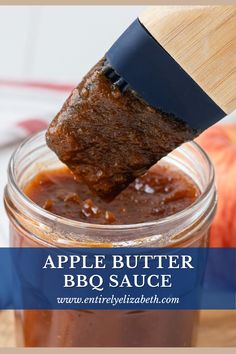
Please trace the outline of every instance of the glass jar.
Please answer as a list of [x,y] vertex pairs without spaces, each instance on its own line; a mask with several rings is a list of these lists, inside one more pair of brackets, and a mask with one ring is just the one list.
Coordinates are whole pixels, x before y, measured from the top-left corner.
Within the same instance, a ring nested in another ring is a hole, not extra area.
[[[39,207],[24,195],[22,188],[34,175],[43,170],[57,168],[63,165],[45,145],[44,131],[27,140],[15,151],[9,163],[8,182],[5,191],[5,205],[10,221],[10,238],[12,247],[113,247],[206,247],[208,240],[208,233],[216,207],[216,192],[214,180],[214,169],[209,159],[205,153],[196,143],[192,142],[183,145],[161,160],[159,163],[166,163],[182,171],[191,178],[201,191],[200,197],[190,206],[180,212],[157,221],[128,225],[95,225],[71,220],[54,215]],[[73,310],[24,310],[16,312],[16,332],[18,336],[18,345],[30,347],[159,347],[180,347],[193,345],[197,324],[198,310],[156,310],[150,311],[98,310],[89,311]]]

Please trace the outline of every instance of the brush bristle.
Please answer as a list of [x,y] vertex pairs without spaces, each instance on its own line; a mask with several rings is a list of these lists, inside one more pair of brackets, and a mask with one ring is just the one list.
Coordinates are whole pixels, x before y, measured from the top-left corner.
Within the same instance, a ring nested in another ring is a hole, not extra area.
[[115,71],[107,60],[106,60],[102,68],[102,72],[111,82],[115,87],[119,88],[119,90],[123,93],[129,88],[129,84]]

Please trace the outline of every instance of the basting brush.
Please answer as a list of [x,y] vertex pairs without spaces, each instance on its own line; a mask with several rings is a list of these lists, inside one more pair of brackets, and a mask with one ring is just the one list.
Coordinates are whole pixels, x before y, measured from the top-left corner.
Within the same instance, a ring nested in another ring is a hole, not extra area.
[[149,8],[135,20],[106,53],[105,57],[91,70],[74,90],[50,126],[47,133],[47,144],[54,150],[61,160],[67,164],[77,178],[81,179],[97,194],[104,199],[110,200],[136,178],[144,173],[157,161],[184,142],[192,139],[236,108],[236,6],[158,6]]

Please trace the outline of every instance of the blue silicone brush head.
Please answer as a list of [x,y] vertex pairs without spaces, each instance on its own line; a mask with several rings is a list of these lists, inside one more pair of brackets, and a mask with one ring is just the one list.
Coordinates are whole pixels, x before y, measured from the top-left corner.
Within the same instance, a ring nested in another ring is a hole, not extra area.
[[103,72],[111,81],[115,85],[124,93],[129,87],[134,91],[151,106],[161,111],[180,119],[186,123],[192,128],[199,132],[204,130],[223,118],[226,114],[201,88],[169,54],[151,35],[138,19],[136,19],[106,53],[106,61],[103,68]]

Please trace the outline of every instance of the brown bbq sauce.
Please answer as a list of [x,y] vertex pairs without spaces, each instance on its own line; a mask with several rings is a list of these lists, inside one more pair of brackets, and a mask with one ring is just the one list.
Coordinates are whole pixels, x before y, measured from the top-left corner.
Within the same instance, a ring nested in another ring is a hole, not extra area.
[[166,165],[156,165],[143,176],[138,178],[133,182],[112,201],[108,203],[93,194],[86,184],[81,181],[76,180],[68,168],[64,168],[52,170],[46,170],[38,174],[25,186],[24,191],[29,198],[41,207],[54,214],[78,221],[99,224],[131,224],[152,221],[172,215],[186,208],[196,200],[200,193],[196,185],[185,174]]

